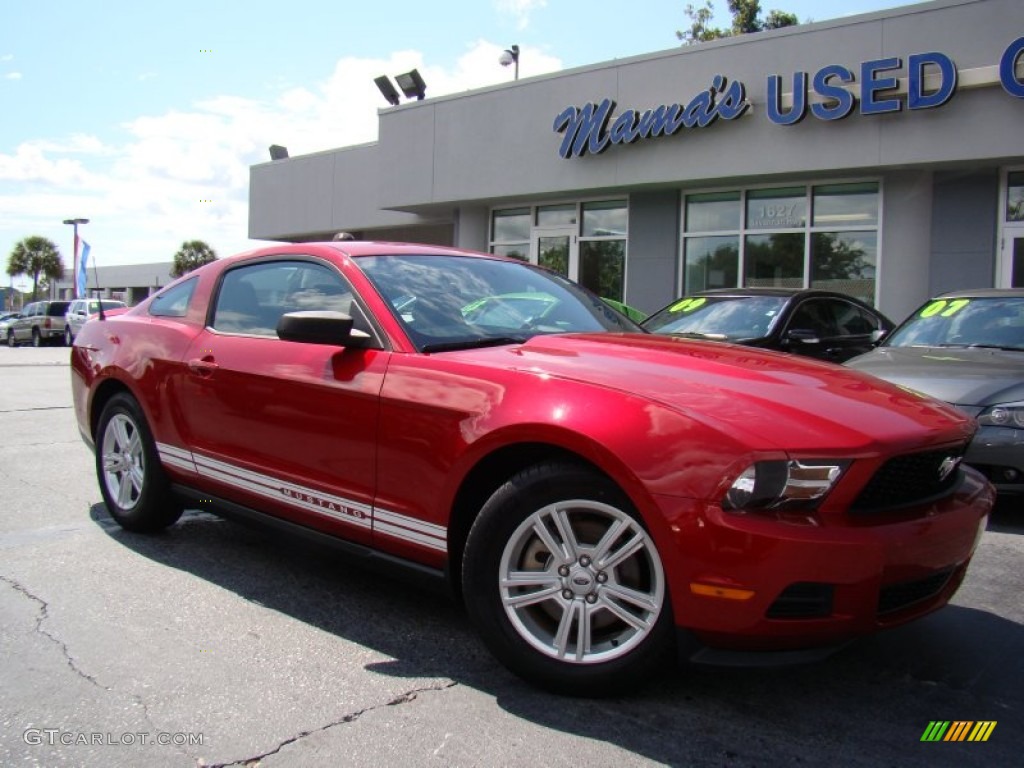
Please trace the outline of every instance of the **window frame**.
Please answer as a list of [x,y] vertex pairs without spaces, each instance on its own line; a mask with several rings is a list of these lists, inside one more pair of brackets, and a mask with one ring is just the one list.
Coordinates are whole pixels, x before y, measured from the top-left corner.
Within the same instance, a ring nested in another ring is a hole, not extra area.
[[[864,232],[876,234],[875,273],[873,294],[866,303],[877,307],[879,292],[879,279],[884,258],[882,236],[884,221],[884,178],[880,176],[845,178],[826,178],[801,181],[778,180],[773,183],[682,189],[680,204],[680,238],[677,259],[677,295],[686,295],[700,289],[691,290],[687,284],[686,247],[690,239],[735,237],[737,250],[736,261],[737,285],[725,287],[747,287],[747,242],[749,236],[766,236],[782,234],[797,234],[803,236],[802,289],[812,288],[814,235],[825,233],[847,233]],[[815,188],[870,184],[877,185],[877,217],[873,223],[840,225],[836,222],[816,225],[814,219]],[[799,227],[748,227],[748,207],[751,195],[775,189],[783,190],[802,187],[806,204],[804,225]],[[724,195],[738,192],[739,228],[688,231],[687,207],[688,199],[700,195]],[[864,298],[853,294],[847,294],[855,298]]]

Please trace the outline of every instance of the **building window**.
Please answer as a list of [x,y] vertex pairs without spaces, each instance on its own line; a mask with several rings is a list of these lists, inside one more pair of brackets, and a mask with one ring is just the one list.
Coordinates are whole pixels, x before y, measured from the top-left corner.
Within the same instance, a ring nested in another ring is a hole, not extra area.
[[498,255],[529,260],[530,244],[530,207],[496,210],[492,213],[492,233],[491,252]]
[[1024,222],[1024,171],[1010,172],[1007,177],[1007,195],[1006,222]]
[[628,205],[625,199],[552,204],[492,211],[490,249],[492,253],[529,260],[576,281],[602,297],[623,301],[625,294],[626,264],[626,246],[628,231]]
[[878,256],[879,182],[860,182],[734,190],[686,195],[684,204],[683,293],[739,286],[797,288],[812,287],[839,291],[874,304]]
[[536,223],[538,227],[572,227],[576,225],[577,221],[577,206],[573,203],[567,204],[538,206],[536,210]]

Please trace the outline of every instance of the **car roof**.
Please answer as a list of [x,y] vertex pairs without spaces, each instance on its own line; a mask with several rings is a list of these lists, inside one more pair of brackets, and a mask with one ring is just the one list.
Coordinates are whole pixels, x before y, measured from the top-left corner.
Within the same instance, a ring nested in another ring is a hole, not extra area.
[[227,264],[259,256],[288,255],[325,255],[329,252],[356,258],[360,257],[384,255],[463,256],[524,263],[520,260],[447,246],[401,242],[373,241],[330,241],[328,242],[308,242],[265,246],[218,260],[214,263]]
[[1024,298],[1024,288],[978,288],[976,289],[968,289],[944,293],[933,298]]
[[819,289],[800,289],[769,287],[737,287],[734,288],[710,289],[688,294],[692,296],[723,297],[740,297],[763,296],[789,297],[798,296],[817,297],[831,297],[857,300],[846,294]]

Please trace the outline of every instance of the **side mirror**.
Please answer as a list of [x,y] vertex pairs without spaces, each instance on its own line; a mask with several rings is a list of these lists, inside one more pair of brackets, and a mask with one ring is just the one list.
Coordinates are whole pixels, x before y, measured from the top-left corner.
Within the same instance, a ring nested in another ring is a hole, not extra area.
[[817,344],[821,341],[814,330],[810,329],[802,329],[798,328],[789,330],[785,335],[785,340],[792,343],[797,342],[804,344]]
[[877,329],[871,333],[870,338],[872,344],[876,345],[879,343],[888,335],[888,331],[881,329]]
[[353,318],[349,315],[334,311],[297,311],[283,314],[279,319],[276,330],[279,339],[290,341],[358,348],[366,348],[371,340],[370,335],[353,327]]

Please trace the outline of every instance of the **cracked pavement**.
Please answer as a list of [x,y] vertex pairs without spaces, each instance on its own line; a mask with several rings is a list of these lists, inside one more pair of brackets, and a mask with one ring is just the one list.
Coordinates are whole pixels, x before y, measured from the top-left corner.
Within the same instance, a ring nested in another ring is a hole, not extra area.
[[[979,554],[954,605],[914,625],[876,636],[815,665],[777,669],[681,667],[631,698],[584,701],[553,697],[527,688],[490,658],[458,609],[446,597],[374,574],[324,551],[277,539],[194,510],[163,535],[125,534],[105,515],[90,457],[73,423],[66,349],[0,349],[0,737],[0,765],[79,766],[297,766],[320,765],[429,766],[757,766],[800,763],[845,766],[986,766],[1016,764],[1024,738],[1024,512],[1021,505],[1001,511],[982,540]],[[935,719],[998,721],[988,743],[934,744],[919,742],[927,723]],[[159,734],[193,736],[192,743],[153,743]]]

